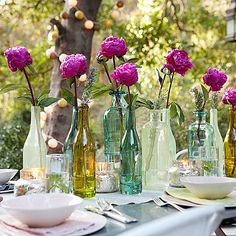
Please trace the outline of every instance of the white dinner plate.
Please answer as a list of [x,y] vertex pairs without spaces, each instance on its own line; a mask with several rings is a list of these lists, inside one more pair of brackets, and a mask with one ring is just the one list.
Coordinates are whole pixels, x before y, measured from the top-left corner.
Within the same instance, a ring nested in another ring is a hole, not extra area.
[[77,210],[70,216],[74,218],[74,219],[78,219],[81,223],[82,222],[93,224],[92,226],[86,229],[80,230],[69,235],[72,236],[81,236],[90,234],[100,230],[101,229],[106,225],[107,221],[107,220],[104,216],[89,212]]

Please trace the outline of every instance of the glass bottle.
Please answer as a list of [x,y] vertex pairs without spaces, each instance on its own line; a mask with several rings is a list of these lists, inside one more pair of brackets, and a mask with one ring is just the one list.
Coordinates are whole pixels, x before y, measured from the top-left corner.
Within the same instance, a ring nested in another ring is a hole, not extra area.
[[210,123],[212,126],[214,130],[214,145],[217,159],[218,163],[218,176],[224,176],[224,162],[225,158],[224,151],[224,143],[218,127],[218,113],[217,109],[211,109],[210,112]]
[[168,109],[161,110],[151,111],[150,116],[150,121],[143,126],[142,133],[143,172],[142,174],[143,180],[143,189],[164,190],[168,185],[168,171],[172,164],[175,159],[176,147],[175,140],[172,132],[170,126],[170,118]]
[[47,147],[43,138],[41,129],[40,124],[40,112],[41,110],[39,106],[31,106],[31,120],[30,129],[23,148],[23,167],[24,169],[29,168],[45,168],[46,162]]
[[95,145],[92,139],[92,136],[89,128],[88,113],[88,104],[82,104],[79,108],[78,132],[76,136],[73,148],[73,190],[74,194],[83,198],[90,198],[95,196],[95,182],[96,184],[95,177]]
[[114,162],[114,167],[119,170],[120,164],[120,149],[121,143],[125,128],[125,123],[126,107],[127,105],[125,100],[124,97],[126,93],[123,91],[113,91],[113,92],[109,94],[112,96],[112,103],[111,107],[107,110],[106,111],[105,110],[103,123],[104,127],[104,152],[106,159],[107,162]]
[[72,115],[71,126],[65,141],[63,152],[65,156],[68,160],[69,166],[69,192],[72,192],[73,190],[73,169],[73,147],[76,135],[78,131],[78,118],[79,112],[78,108],[74,107],[73,106],[73,111]]
[[122,194],[126,194],[128,195],[142,193],[142,159],[141,144],[137,132],[136,128],[135,109],[129,106],[128,110],[126,122],[126,129],[122,140],[121,149],[121,157],[120,180],[120,190]]
[[196,162],[196,165],[199,169],[199,174],[205,176],[217,176],[218,170],[216,155],[214,150],[215,150],[213,146],[213,137],[214,132],[213,128],[210,124],[206,122],[206,115],[207,113],[203,111],[199,112],[197,110],[194,114],[196,118],[196,121],[189,126],[188,133],[188,156],[189,160],[192,160]]
[[236,110],[232,108],[230,108],[229,111],[229,125],[224,142],[225,156],[225,172],[226,176],[231,177],[236,177]]

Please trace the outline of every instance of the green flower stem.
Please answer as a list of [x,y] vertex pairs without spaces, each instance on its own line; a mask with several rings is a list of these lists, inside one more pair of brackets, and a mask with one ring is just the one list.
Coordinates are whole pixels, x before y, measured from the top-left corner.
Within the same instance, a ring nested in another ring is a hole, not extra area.
[[[234,160],[234,164],[231,174],[233,175],[235,171],[236,165],[236,160],[235,153],[236,155],[235,151],[236,147],[235,145],[235,141],[234,139],[233,146],[233,152]],[[233,114],[233,118],[232,116],[233,120],[233,129],[235,129],[234,124],[234,118],[235,120],[234,114],[234,110],[235,108],[233,104],[232,106],[233,112],[232,110]]]
[[170,80],[168,91],[167,100],[166,104],[166,108],[170,107],[169,106],[169,102],[170,94],[172,86],[174,76],[174,72],[173,72],[171,77],[171,75],[169,76]]
[[132,105],[131,102],[131,95],[130,88],[131,87],[127,86],[128,90],[128,97],[129,105],[130,109]]
[[104,68],[107,76],[110,83],[113,84],[108,71],[107,64],[105,63],[103,63]]
[[74,79],[74,94],[75,92],[74,99],[74,104],[76,109],[78,109],[78,104],[77,97],[78,93],[77,88],[77,81],[76,77],[72,78]]
[[113,56],[113,63],[114,71],[116,68],[115,56]]
[[28,75],[25,69],[24,67],[23,72],[26,78],[29,88],[32,100],[32,105],[35,106],[36,106],[36,104],[33,92],[30,82]]
[[158,99],[160,99],[163,86],[165,81],[166,75],[165,73],[162,81],[161,84],[161,85],[159,89],[158,95]]

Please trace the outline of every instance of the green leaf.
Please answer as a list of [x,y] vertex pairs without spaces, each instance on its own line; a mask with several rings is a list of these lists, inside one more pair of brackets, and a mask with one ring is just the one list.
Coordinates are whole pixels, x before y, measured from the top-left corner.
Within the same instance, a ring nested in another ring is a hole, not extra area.
[[126,61],[123,56],[121,57],[117,57],[121,62],[125,63]]
[[36,74],[36,72],[34,68],[30,65],[27,66],[32,74]]
[[137,58],[132,58],[128,60],[127,59],[126,63],[131,63],[136,64],[134,63],[138,62],[139,59]]
[[39,94],[37,98],[38,102],[39,102],[44,99],[49,97],[48,96],[48,95],[50,91],[49,89],[46,89],[44,90]]
[[209,92],[208,91],[203,84],[201,84],[201,88],[204,96],[204,100],[207,101],[209,97]]
[[135,67],[138,68],[142,68],[142,66],[135,64]]
[[42,101],[39,101],[38,105],[42,108],[46,107],[58,101],[59,99],[60,98],[55,98],[49,97],[51,98],[47,98],[40,100]]
[[176,105],[175,103],[171,103],[170,106],[170,117],[173,119],[175,119],[177,116],[178,115]]
[[70,78],[66,79],[67,82],[70,87],[71,88],[74,82],[74,79],[73,78]]
[[155,67],[155,72],[161,86],[163,79],[160,74],[159,70],[156,68]]
[[73,106],[74,106],[74,96],[72,92],[64,88],[62,88],[61,91],[61,97],[65,99],[67,102]]
[[21,95],[23,96],[19,96],[16,98],[22,101],[25,102],[29,103],[28,102],[32,103],[32,99],[31,96],[25,95]]
[[15,90],[19,88],[25,88],[26,89],[23,85],[15,84],[8,84],[0,88],[0,94],[2,94]]
[[180,125],[184,122],[185,118],[184,119],[184,114],[180,106],[178,106],[180,105],[174,102],[173,101],[170,105],[170,117],[173,119],[177,119],[178,124]]
[[137,82],[137,83],[134,84],[135,87],[141,95],[142,92],[141,89],[141,84]]

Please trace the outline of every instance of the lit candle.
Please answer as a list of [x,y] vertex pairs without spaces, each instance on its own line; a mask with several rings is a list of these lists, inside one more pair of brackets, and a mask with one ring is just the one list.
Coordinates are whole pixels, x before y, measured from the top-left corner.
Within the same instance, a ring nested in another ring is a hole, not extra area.
[[40,179],[44,179],[46,175],[46,169],[44,168],[26,168],[28,169],[24,169],[20,170],[20,178],[26,180],[30,180],[34,179],[36,180]]

